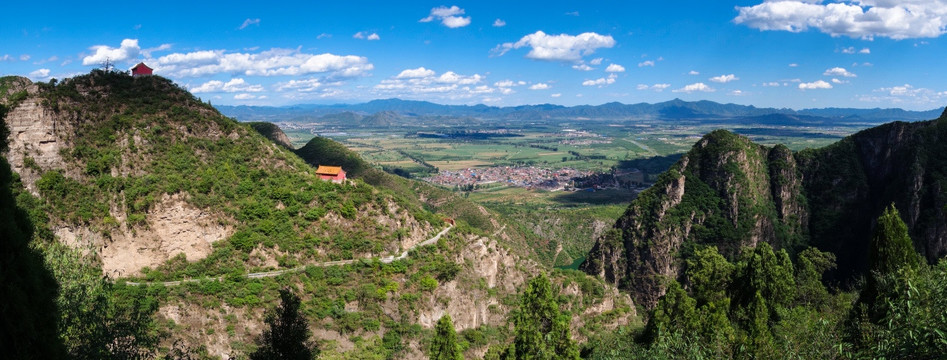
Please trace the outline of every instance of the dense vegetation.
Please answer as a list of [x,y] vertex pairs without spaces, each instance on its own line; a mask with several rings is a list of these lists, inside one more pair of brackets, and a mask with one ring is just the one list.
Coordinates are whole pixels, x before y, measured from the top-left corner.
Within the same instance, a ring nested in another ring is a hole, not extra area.
[[686,262],[682,282],[672,281],[651,314],[644,330],[623,330],[602,336],[586,345],[585,356],[592,358],[672,359],[676,358],[809,359],[914,358],[941,358],[947,351],[947,278],[947,259],[931,266],[918,262],[918,255],[910,245],[907,229],[896,210],[890,208],[878,220],[880,225],[872,241],[872,275],[860,294],[826,289],[822,282],[822,274],[835,266],[834,255],[811,248],[798,253],[793,262],[785,250],[774,251],[767,243],[744,249],[737,263],[728,262],[713,246],[701,247]]

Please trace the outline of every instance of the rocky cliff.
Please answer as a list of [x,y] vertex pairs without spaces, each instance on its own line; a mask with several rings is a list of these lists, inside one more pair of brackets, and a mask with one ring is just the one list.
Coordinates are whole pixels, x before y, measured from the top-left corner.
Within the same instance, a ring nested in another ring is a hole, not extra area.
[[761,241],[792,251],[811,245],[837,254],[839,268],[833,275],[838,280],[847,281],[867,270],[867,246],[875,219],[887,204],[894,203],[904,215],[918,250],[932,261],[947,254],[947,222],[944,215],[947,162],[947,116],[938,120],[914,123],[897,122],[862,131],[828,147],[795,153],[780,145],[770,148],[754,144],[744,137],[720,130],[708,134],[632,203],[610,232],[598,240],[582,268],[630,292],[637,302],[650,307],[663,295],[665,279],[678,278],[682,261],[698,245],[716,245],[724,255],[733,258],[743,246],[754,246]]

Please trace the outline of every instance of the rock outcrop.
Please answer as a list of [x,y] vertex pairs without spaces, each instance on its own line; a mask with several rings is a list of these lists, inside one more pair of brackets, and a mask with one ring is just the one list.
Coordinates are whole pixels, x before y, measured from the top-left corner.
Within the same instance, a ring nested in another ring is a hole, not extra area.
[[947,120],[946,116],[939,120],[915,123],[897,122],[862,131],[826,148],[795,153],[780,145],[770,148],[754,144],[744,137],[718,130],[705,136],[649,189],[639,195],[609,233],[599,239],[582,268],[630,292],[638,303],[650,308],[663,294],[666,280],[678,278],[684,250],[698,244],[716,246],[726,257],[735,258],[743,246],[755,246],[760,240],[792,252],[811,245],[836,254],[839,268],[831,274],[836,280],[847,281],[866,272],[868,243],[875,219],[888,204],[894,203],[905,217],[918,251],[932,261],[947,255],[947,218],[944,214],[947,195]]

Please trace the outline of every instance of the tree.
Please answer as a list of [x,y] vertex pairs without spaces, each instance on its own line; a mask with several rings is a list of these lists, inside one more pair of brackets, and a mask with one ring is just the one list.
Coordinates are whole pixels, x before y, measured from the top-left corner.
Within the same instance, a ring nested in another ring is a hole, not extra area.
[[319,354],[319,349],[309,339],[311,333],[309,329],[307,320],[299,314],[300,300],[290,289],[281,289],[279,292],[281,300],[281,304],[267,314],[265,322],[269,325],[269,329],[265,329],[257,341],[258,349],[250,355],[250,359],[255,360],[284,359],[312,359]]
[[514,341],[507,354],[516,359],[579,359],[578,348],[571,339],[568,318],[560,314],[559,308],[549,280],[546,275],[542,274],[530,280],[527,287],[522,296],[520,308],[514,318]]
[[915,272],[920,266],[920,258],[915,250],[906,225],[902,220],[897,209],[891,204],[878,219],[875,231],[872,237],[869,250],[869,273],[865,290],[860,294],[859,303],[867,308],[868,316],[872,321],[876,321],[885,315],[877,309],[876,304],[883,302],[888,295],[879,289],[879,279],[885,276],[895,274],[900,271],[907,272]]
[[463,359],[456,337],[456,333],[450,315],[445,314],[437,322],[435,330],[435,335],[430,348],[429,356],[431,360],[458,360]]

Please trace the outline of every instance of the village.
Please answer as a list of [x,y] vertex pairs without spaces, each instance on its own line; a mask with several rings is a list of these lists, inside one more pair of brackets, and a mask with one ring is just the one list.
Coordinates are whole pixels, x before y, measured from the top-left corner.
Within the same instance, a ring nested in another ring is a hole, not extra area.
[[643,174],[637,169],[614,171],[607,173],[598,173],[570,168],[548,169],[532,166],[499,166],[497,167],[469,168],[455,171],[442,171],[434,176],[423,179],[424,181],[459,190],[471,189],[491,184],[499,184],[503,185],[550,191],[572,191],[588,189],[627,188],[634,188],[642,185],[644,181]]

